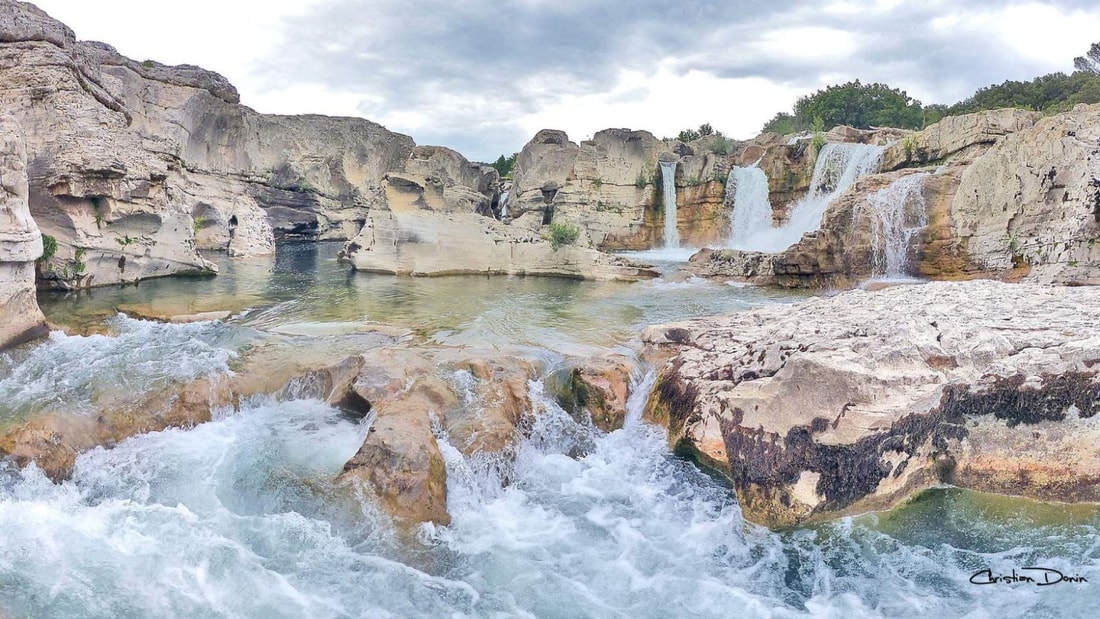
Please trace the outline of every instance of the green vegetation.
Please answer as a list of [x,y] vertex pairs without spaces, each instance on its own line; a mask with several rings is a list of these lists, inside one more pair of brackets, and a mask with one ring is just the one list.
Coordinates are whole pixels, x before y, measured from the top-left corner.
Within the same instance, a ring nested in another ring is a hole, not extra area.
[[107,198],[104,196],[93,196],[91,200],[94,212],[94,217],[97,228],[102,228],[104,216],[104,212],[107,206]]
[[1094,43],[1085,55],[1074,59],[1075,72],[1069,74],[1058,72],[1041,76],[1029,81],[1009,81],[981,88],[968,98],[953,105],[932,104],[925,106],[902,91],[881,83],[863,84],[858,80],[829,87],[798,99],[792,113],[779,112],[764,126],[763,130],[783,134],[819,130],[812,127],[819,118],[826,128],[841,125],[865,129],[873,126],[909,129],[921,129],[945,117],[1001,108],[1018,108],[1050,114],[1066,111],[1080,103],[1100,103],[1100,43]]
[[141,62],[141,66],[146,69],[150,69],[154,68],[155,64],[155,62],[149,59],[147,59]]
[[904,136],[902,142],[902,146],[906,156],[906,160],[911,160],[916,149],[917,145],[915,137],[911,134]]
[[203,226],[205,222],[205,218],[201,216],[193,217],[192,228],[193,226],[193,231],[196,235],[200,231]]
[[779,133],[791,133],[810,129],[816,120],[820,119],[824,126],[849,125],[857,128],[866,129],[872,126],[887,126],[901,128],[921,128],[924,124],[923,108],[920,102],[910,97],[905,92],[880,83],[864,84],[856,80],[840,85],[830,86],[811,95],[801,97],[796,103],[792,114],[780,113],[765,125],[764,130]]
[[811,129],[813,133],[811,144],[814,155],[816,156],[826,144],[826,139],[824,135],[824,122],[820,116],[816,116],[811,124]]
[[50,235],[42,234],[43,252],[37,262],[42,263],[47,265],[56,253],[57,249],[57,243],[56,238]]
[[643,189],[647,184],[647,179],[643,171],[640,171],[635,181],[635,187],[639,189]]
[[1026,82],[1009,80],[997,85],[991,85],[980,89],[967,99],[947,108],[944,114],[955,115],[1007,107],[1012,107],[1038,111],[1050,114],[1069,110],[1078,103],[1100,103],[1100,74],[1087,71],[1078,71],[1069,75],[1062,73],[1054,73],[1038,77]]
[[[676,138],[678,140],[685,143],[694,141],[700,138],[716,134],[710,123],[704,123],[697,129],[687,129],[680,131]],[[721,136],[720,131],[716,135]]]
[[557,250],[566,245],[573,245],[579,236],[579,229],[574,225],[563,223],[551,223],[549,229],[549,239],[554,250]]
[[1081,72],[1090,73],[1094,75],[1100,75],[1100,42],[1091,45],[1087,53],[1083,56],[1078,57],[1074,59],[1074,66],[1077,72]]
[[136,241],[128,235],[125,235],[120,237],[116,237],[115,241],[123,247],[133,244]]
[[83,273],[86,267],[86,263],[82,261],[85,252],[85,248],[76,248],[74,252],[74,260],[72,264],[72,273],[75,275],[79,275]]
[[518,153],[514,153],[510,156],[506,157],[502,154],[495,162],[487,165],[496,169],[499,175],[503,179],[511,178]]

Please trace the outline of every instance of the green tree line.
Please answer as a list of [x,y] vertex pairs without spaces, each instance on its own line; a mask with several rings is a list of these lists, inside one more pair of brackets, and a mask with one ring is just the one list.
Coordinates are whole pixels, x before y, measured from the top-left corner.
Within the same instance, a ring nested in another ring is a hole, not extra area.
[[950,106],[939,104],[924,105],[901,90],[879,83],[864,84],[858,80],[829,87],[798,99],[791,113],[782,112],[773,117],[762,130],[786,134],[844,125],[864,129],[874,126],[886,126],[907,129],[920,129],[947,116],[1008,107],[1013,107],[1048,113],[1055,113],[1067,110],[1079,103],[1100,103],[1100,43],[1095,43],[1084,56],[1074,59],[1075,72],[1068,74],[1059,72],[1041,76],[1029,81],[1009,81],[981,88],[968,98]]

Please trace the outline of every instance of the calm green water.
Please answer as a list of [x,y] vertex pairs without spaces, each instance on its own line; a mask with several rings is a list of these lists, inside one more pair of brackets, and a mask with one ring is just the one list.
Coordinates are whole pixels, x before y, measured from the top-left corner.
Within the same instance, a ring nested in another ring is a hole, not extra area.
[[[452,526],[423,528],[414,541],[396,535],[368,499],[348,496],[330,483],[370,429],[320,402],[254,398],[238,412],[192,429],[145,434],[80,456],[72,480],[55,485],[35,470],[0,469],[0,609],[16,617],[914,617],[1095,617],[1096,585],[970,584],[972,574],[988,568],[996,575],[1038,565],[1100,581],[1100,514],[1094,506],[1052,506],[952,490],[933,491],[894,511],[774,534],[745,522],[728,488],[667,451],[662,431],[639,422],[640,408],[653,381],[650,373],[636,385],[626,428],[606,435],[568,415],[533,381],[533,399],[544,409],[510,472],[515,482],[503,489],[492,467],[464,457],[443,439]],[[274,260],[225,264],[223,274],[213,279],[148,281],[139,286],[42,297],[50,321],[78,330],[106,330],[106,334],[64,334],[0,357],[0,416],[24,415],[48,409],[84,414],[103,390],[143,390],[232,371],[239,359],[267,346],[317,359],[335,357],[390,341],[362,330],[376,324],[405,327],[425,343],[543,350],[548,357],[626,349],[644,324],[796,299],[781,294],[692,280],[612,284],[526,278],[452,278],[425,280],[354,274],[334,261],[335,247],[288,246]],[[119,305],[168,314],[223,310],[235,312],[226,323],[160,324],[114,316]]]

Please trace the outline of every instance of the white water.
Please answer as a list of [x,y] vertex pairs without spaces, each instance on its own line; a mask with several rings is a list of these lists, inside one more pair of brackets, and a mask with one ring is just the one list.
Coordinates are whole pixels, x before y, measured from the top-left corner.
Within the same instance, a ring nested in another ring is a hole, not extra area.
[[[744,185],[738,184],[734,194],[734,205],[742,201],[752,209],[751,227],[738,228],[738,240],[731,239],[730,248],[750,251],[779,252],[799,241],[804,234],[818,229],[827,207],[860,177],[878,171],[885,147],[872,145],[841,143],[831,143],[824,146],[818,154],[808,194],[791,207],[787,222],[778,227],[772,227],[770,219],[766,221],[759,215],[763,213],[763,204],[760,199],[759,176]],[[752,192],[743,198],[739,195],[743,192]]]
[[728,244],[730,248],[747,248],[751,246],[756,236],[771,229],[773,222],[773,213],[769,198],[768,180],[764,171],[755,166],[745,167],[735,166],[730,169],[726,186],[726,203],[732,205],[731,228]]
[[667,248],[678,248],[680,244],[677,226],[677,211],[675,181],[675,174],[677,162],[673,161],[659,161],[662,179],[664,211],[664,226],[662,247]]
[[[1074,615],[1093,604],[1090,588],[976,588],[966,583],[968,574],[988,564],[999,571],[1038,563],[1077,572],[1100,568],[1100,538],[1094,525],[1026,531],[1006,530],[952,512],[949,519],[926,513],[911,532],[895,520],[893,536],[852,520],[777,535],[744,522],[728,488],[668,452],[662,429],[639,422],[654,377],[652,371],[639,379],[630,398],[626,427],[606,435],[565,413],[535,380],[530,386],[537,418],[507,472],[513,483],[501,488],[500,469],[463,456],[444,441],[452,526],[423,528],[418,541],[400,542],[368,498],[356,499],[329,482],[358,447],[369,429],[319,402],[254,399],[240,413],[189,429],[139,435],[110,450],[98,449],[79,457],[72,480],[55,486],[35,470],[0,470],[0,608],[16,616],[85,617],[727,617],[790,617],[961,616]],[[975,543],[993,550],[970,550]]]
[[502,219],[508,216],[507,201],[509,193],[507,190],[501,193],[499,201],[499,208],[501,215]]
[[889,279],[905,278],[911,274],[909,255],[914,236],[928,223],[926,204],[921,189],[926,173],[917,173],[898,179],[885,188],[870,195],[867,201],[872,217],[872,240],[874,248],[873,271],[874,275]]
[[23,357],[5,374],[0,361],[0,418],[9,418],[39,411],[83,413],[108,389],[115,393],[127,393],[132,396],[173,383],[226,372],[239,334],[219,323],[205,322],[182,325],[172,325],[132,319],[120,315],[108,321],[115,335],[70,336],[58,331]]
[[[448,474],[450,527],[425,527],[417,541],[398,538],[369,498],[350,493],[331,482],[370,429],[315,400],[280,402],[261,397],[194,429],[146,434],[79,456],[72,480],[55,486],[33,468],[20,472],[0,462],[0,617],[666,617],[1091,616],[1095,606],[1095,585],[974,587],[968,575],[987,566],[1002,574],[1023,565],[1043,565],[1100,579],[1100,515],[1045,522],[1011,499],[1001,501],[1003,516],[986,516],[989,505],[962,496],[916,500],[898,512],[773,533],[745,522],[729,488],[670,452],[662,429],[639,422],[656,374],[639,376],[630,396],[625,428],[605,435],[560,408],[537,379],[530,386],[537,417],[511,464],[479,456],[467,458],[443,441]],[[81,405],[97,374],[132,385],[228,371],[240,341],[254,343],[255,332],[232,324],[164,325],[119,319],[116,337],[60,337],[9,357],[0,367],[0,382],[17,396],[16,374],[32,385],[45,376],[74,378],[61,401]],[[430,327],[487,340],[479,324],[515,321],[504,332],[523,341],[556,337],[589,316],[600,316],[602,331],[742,308],[744,292],[694,279],[682,282],[651,282],[618,288],[549,281],[489,300],[489,310]],[[385,279],[400,293],[393,306],[405,312],[435,299],[453,308],[461,294],[444,283]],[[341,289],[329,281],[312,288],[296,282],[281,293],[330,302]],[[466,406],[478,406],[470,372],[450,377],[467,392]]]

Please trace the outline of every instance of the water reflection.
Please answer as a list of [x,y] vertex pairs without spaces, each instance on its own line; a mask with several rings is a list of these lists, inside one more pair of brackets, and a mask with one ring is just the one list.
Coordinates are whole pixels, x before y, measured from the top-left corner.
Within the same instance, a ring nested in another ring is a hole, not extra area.
[[134,286],[105,288],[75,293],[42,292],[39,300],[50,322],[75,330],[93,329],[118,310],[151,316],[168,316],[221,310],[234,312],[230,323],[267,330],[297,323],[356,323],[393,325],[412,329],[440,343],[461,345],[542,346],[565,352],[622,345],[643,325],[689,317],[735,311],[761,304],[797,299],[798,294],[750,287],[737,288],[695,278],[678,281],[658,280],[633,284],[530,277],[459,276],[436,278],[412,278],[355,272],[336,259],[339,243],[283,245],[275,258],[242,260],[220,259],[221,273],[214,278],[170,278],[146,281]]

